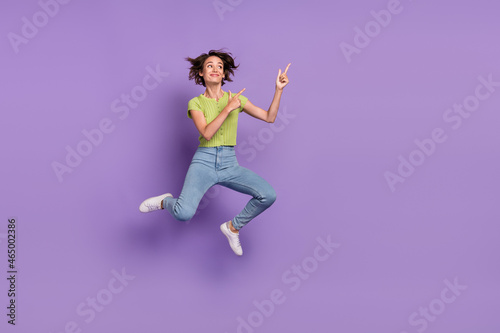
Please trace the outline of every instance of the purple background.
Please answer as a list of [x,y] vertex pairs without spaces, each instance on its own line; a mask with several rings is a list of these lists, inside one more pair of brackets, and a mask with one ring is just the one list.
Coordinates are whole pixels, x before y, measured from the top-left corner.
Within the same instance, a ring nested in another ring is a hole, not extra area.
[[[1,165],[0,284],[1,332],[61,332],[71,332],[349,332],[358,333],[373,332],[499,332],[500,293],[498,202],[499,189],[500,87],[496,88],[456,130],[442,118],[446,110],[474,95],[480,76],[500,82],[499,5],[494,1],[445,1],[401,0],[398,11],[380,31],[373,30],[370,43],[347,60],[340,48],[342,42],[354,45],[355,27],[377,29],[371,12],[386,9],[389,1],[223,1],[226,11],[218,13],[212,1],[73,1],[60,7],[45,23],[40,3],[32,1],[2,1],[0,13],[1,91]],[[176,221],[165,212],[141,214],[137,206],[147,197],[170,191],[178,196],[199,135],[186,113],[187,101],[204,90],[187,79],[188,64],[183,58],[224,47],[229,49],[241,65],[228,89],[244,92],[253,103],[267,109],[271,101],[278,69],[292,61],[280,111],[283,116],[273,126],[242,115],[238,135],[240,164],[258,172],[274,186],[279,196],[275,204],[241,231],[244,257],[235,257],[218,227],[239,212],[249,198],[219,186],[207,193],[197,215],[188,223]],[[400,155],[407,159],[417,147],[414,141],[428,139],[435,128],[441,128],[448,139],[435,145],[434,152],[392,191],[383,175],[387,172],[397,173]],[[7,218],[17,217],[18,274],[17,327],[7,324]],[[75,168],[58,180],[51,163],[65,163],[67,145],[73,149],[86,138],[81,131],[94,129],[107,117],[114,128]],[[148,66],[169,73],[123,120],[111,109],[112,102],[141,85]],[[43,26],[15,50],[9,39],[9,32],[22,36],[23,16],[32,22],[34,14]],[[78,306],[89,311],[88,299],[99,297],[106,305],[92,318],[77,313]],[[112,270],[136,277],[115,293],[108,291],[110,280],[118,288]],[[318,237],[341,245],[330,254],[318,247]],[[282,291],[281,304],[269,305],[272,291]],[[301,278],[290,271],[295,264],[311,271]],[[446,284],[455,281],[467,289],[452,292]],[[254,300],[268,308],[259,312]],[[430,307],[428,318],[418,312]],[[260,150],[251,145],[254,137]]]

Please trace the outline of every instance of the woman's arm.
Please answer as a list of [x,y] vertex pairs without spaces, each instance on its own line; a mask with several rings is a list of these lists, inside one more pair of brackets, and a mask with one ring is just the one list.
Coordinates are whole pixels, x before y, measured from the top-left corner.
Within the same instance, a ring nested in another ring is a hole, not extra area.
[[229,92],[228,103],[219,115],[211,122],[207,125],[205,117],[201,111],[197,110],[190,110],[191,116],[193,120],[196,127],[201,135],[208,141],[209,141],[222,125],[225,120],[230,113],[231,112],[237,109],[241,106],[241,102],[238,96],[247,88],[244,88],[232,98],[230,90]]
[[256,106],[249,101],[246,102],[243,111],[252,116],[258,119],[265,121],[269,123],[273,123],[276,119],[279,107],[281,96],[283,92],[283,89],[289,82],[287,75],[287,72],[291,64],[290,62],[286,68],[284,73],[282,74],[280,68],[276,81],[276,88],[274,96],[268,111]]

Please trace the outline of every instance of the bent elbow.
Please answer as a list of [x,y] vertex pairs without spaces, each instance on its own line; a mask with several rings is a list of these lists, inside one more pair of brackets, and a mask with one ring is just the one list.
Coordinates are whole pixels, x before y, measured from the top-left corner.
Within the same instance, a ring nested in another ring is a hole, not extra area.
[[210,141],[212,137],[213,136],[207,136],[209,135],[202,134],[202,136],[206,141]]

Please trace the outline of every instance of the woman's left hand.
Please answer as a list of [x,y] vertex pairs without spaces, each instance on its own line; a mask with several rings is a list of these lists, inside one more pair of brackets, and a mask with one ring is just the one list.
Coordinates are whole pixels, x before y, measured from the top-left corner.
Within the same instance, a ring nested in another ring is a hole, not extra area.
[[287,72],[291,64],[292,63],[289,63],[286,68],[283,74],[281,71],[281,69],[279,69],[278,78],[277,76],[276,83],[276,88],[282,90],[289,82],[289,80],[287,76]]

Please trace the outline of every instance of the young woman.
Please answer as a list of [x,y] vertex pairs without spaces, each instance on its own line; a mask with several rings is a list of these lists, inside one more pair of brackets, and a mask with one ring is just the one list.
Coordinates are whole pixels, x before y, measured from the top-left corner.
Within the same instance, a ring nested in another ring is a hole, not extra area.
[[235,154],[238,115],[242,111],[258,119],[271,123],[275,121],[283,89],[289,82],[287,75],[290,64],[288,64],[284,72],[280,69],[277,76],[274,97],[268,111],[255,106],[245,97],[241,95],[244,89],[234,95],[230,91],[226,92],[221,89],[226,81],[233,81],[230,77],[237,68],[231,55],[221,50],[212,50],[195,58],[186,58],[191,64],[189,79],[206,88],[204,93],[190,100],[188,104],[188,117],[192,119],[200,134],[199,139],[200,143],[190,164],[181,193],[177,199],[169,193],[147,199],[140,204],[140,212],[149,212],[165,208],[176,220],[187,221],[193,217],[202,198],[208,189],[217,184],[253,196],[242,211],[230,221],[223,223],[220,227],[222,233],[226,236],[233,251],[240,257],[243,253],[239,239],[239,230],[254,218],[273,204],[276,198],[275,190],[262,178],[247,168],[239,166]]

